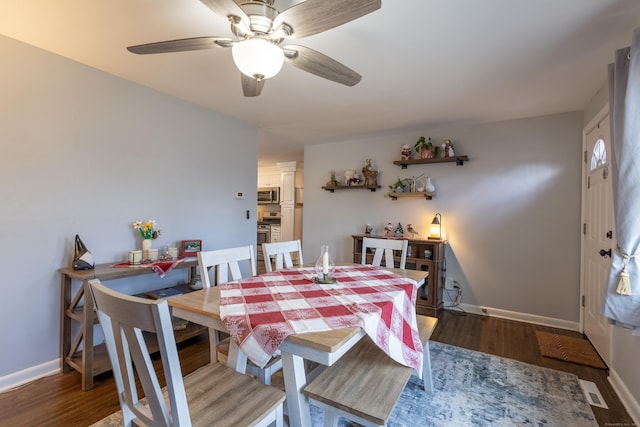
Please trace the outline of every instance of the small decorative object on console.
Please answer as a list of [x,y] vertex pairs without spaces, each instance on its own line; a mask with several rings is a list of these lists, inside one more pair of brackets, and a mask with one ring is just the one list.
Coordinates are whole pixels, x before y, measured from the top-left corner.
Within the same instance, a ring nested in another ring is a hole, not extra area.
[[202,240],[182,240],[182,257],[193,257],[197,256],[197,252],[200,252],[202,249]]
[[412,237],[419,234],[413,227],[411,223],[407,224],[407,231],[411,236]]
[[394,232],[394,228],[392,222],[390,221],[388,221],[384,228],[385,232],[385,236],[390,237],[388,236],[392,236]]
[[93,269],[95,265],[94,259],[90,251],[86,247],[77,234],[76,233],[75,240],[75,250],[73,262],[73,270],[86,270]]

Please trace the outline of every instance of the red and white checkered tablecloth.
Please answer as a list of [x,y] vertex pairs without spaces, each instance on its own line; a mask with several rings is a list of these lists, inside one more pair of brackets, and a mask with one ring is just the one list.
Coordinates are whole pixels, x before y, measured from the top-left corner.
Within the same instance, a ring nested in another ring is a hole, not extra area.
[[356,265],[336,267],[337,284],[314,284],[315,268],[286,269],[220,285],[220,318],[244,354],[258,366],[264,366],[289,334],[323,331],[358,326],[391,358],[404,365],[414,368],[421,377],[423,351],[417,329],[415,306],[417,289],[416,282],[378,267]]

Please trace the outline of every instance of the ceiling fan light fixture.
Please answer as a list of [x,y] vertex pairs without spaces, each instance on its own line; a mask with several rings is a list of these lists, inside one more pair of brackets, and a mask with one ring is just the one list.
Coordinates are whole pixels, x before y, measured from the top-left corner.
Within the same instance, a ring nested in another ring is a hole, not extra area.
[[250,77],[257,78],[260,80],[270,78],[278,74],[283,64],[284,58],[284,54],[281,48],[270,42],[262,38],[253,38],[233,44],[232,55],[237,68],[244,74]]

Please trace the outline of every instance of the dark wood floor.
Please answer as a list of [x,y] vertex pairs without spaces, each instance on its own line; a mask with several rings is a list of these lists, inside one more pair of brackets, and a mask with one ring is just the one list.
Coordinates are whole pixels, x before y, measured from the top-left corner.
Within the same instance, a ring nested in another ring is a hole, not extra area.
[[[495,318],[473,315],[463,315],[445,311],[431,339],[436,341],[513,359],[536,365],[572,373],[583,379],[594,382],[598,387],[608,406],[608,410],[592,407],[600,426],[623,425],[634,425],[609,383],[607,371],[565,362],[541,356],[534,331],[541,330],[574,336],[581,336],[577,333]],[[88,426],[119,409],[114,383],[109,373],[96,378],[96,385],[91,391],[83,392],[80,387],[81,379],[79,374],[74,371],[67,374],[59,374],[44,378],[12,391],[0,394],[0,426]],[[184,374],[192,371],[208,362],[208,342],[206,335],[181,344],[180,356]],[[274,385],[281,386],[281,382],[274,378]]]

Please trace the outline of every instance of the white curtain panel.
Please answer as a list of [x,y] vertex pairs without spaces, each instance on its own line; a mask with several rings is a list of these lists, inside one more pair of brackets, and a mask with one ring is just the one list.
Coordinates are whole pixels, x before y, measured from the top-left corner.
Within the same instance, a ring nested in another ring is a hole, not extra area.
[[640,257],[640,27],[633,32],[632,46],[615,51],[615,62],[608,66],[611,133],[611,165],[616,231],[618,248],[613,254],[612,266],[609,276],[603,314],[617,324],[634,329],[634,335],[640,335],[640,271],[639,267]]

